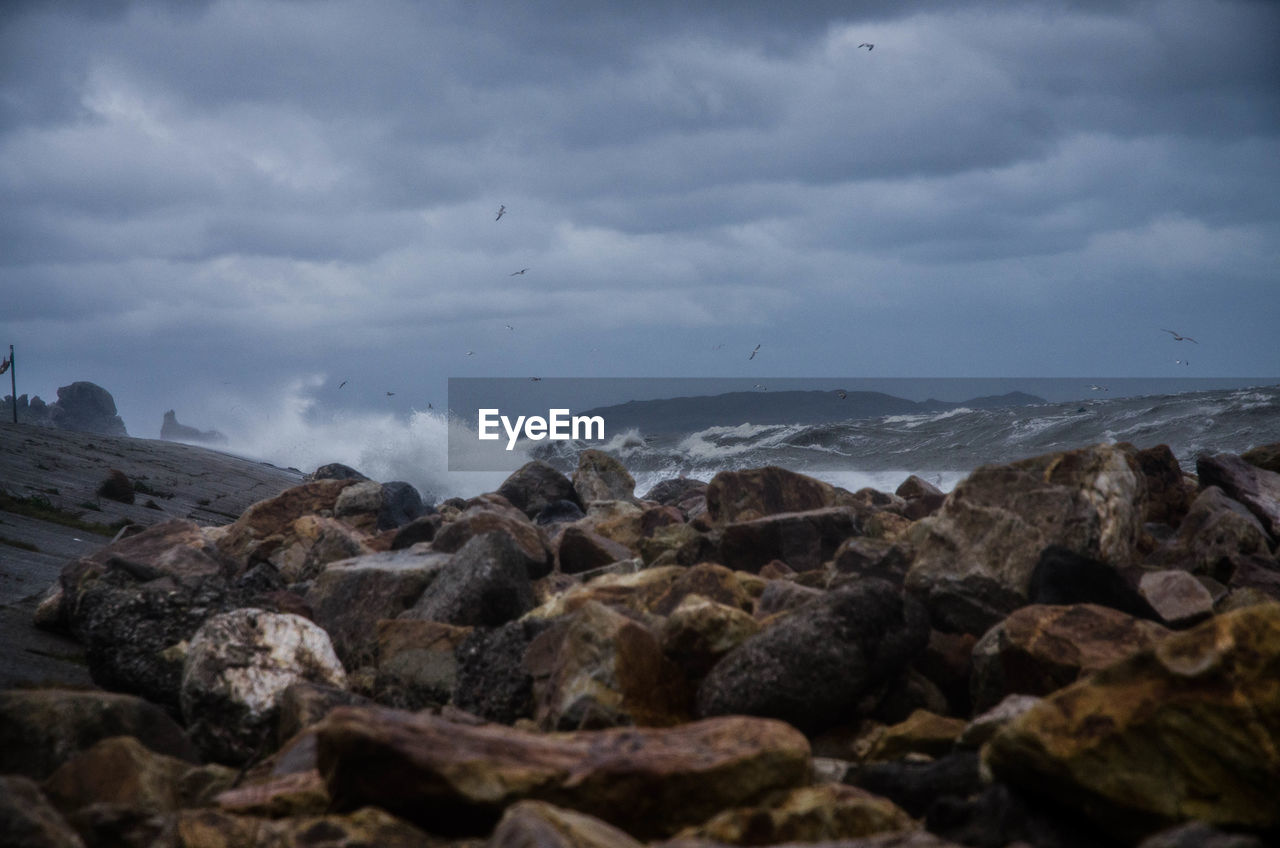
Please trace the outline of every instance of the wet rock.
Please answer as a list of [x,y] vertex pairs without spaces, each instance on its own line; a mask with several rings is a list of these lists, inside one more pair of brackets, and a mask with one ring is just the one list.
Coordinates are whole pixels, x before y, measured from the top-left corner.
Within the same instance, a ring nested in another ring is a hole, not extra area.
[[381,484],[381,502],[376,518],[376,530],[381,531],[402,527],[427,513],[430,508],[424,503],[421,493],[410,483],[403,481],[392,481]]
[[896,495],[905,501],[903,516],[914,521],[934,513],[941,507],[946,498],[946,494],[933,484],[914,474],[908,477],[895,491]]
[[585,848],[644,848],[642,844],[621,830],[597,818],[537,801],[520,801],[507,808],[485,847],[488,848]]
[[438,513],[431,513],[417,518],[399,527],[392,539],[389,550],[401,550],[409,548],[416,544],[426,542],[432,542],[442,526],[444,518]]
[[1174,538],[1149,558],[1149,563],[1190,570],[1222,580],[1229,580],[1238,559],[1257,554],[1269,556],[1271,540],[1259,519],[1242,504],[1230,498],[1218,486],[1208,486],[1202,490],[1192,503]]
[[912,816],[921,817],[941,798],[951,797],[961,799],[979,794],[982,790],[978,754],[973,750],[945,755],[933,761],[905,760],[866,763],[855,768],[845,781],[892,801]]
[[846,506],[800,512],[777,513],[752,520],[729,523],[724,528],[720,546],[721,560],[724,565],[737,570],[756,571],[772,560],[781,560],[797,571],[806,571],[818,568],[832,557],[845,540],[861,532],[861,525],[855,512]]
[[458,678],[456,652],[472,629],[433,621],[397,619],[378,621],[377,626],[377,671],[374,696],[380,704],[404,709],[416,710],[449,702]]
[[502,532],[492,532],[473,537],[444,565],[416,603],[403,613],[402,617],[437,621],[460,626],[496,627],[517,618],[536,606],[528,569],[528,559],[510,535]]
[[330,801],[324,781],[315,769],[273,777],[263,781],[230,789],[219,794],[215,799],[218,809],[233,814],[276,818],[323,815],[328,809]]
[[775,466],[769,466],[764,468],[719,472],[708,485],[706,497],[708,518],[716,524],[746,521],[771,515],[818,510],[840,505],[852,497],[848,492],[842,493],[831,485],[813,478]]
[[319,467],[314,471],[304,477],[304,482],[309,483],[318,480],[345,480],[362,481],[370,479],[359,471],[341,463],[329,463]]
[[[253,504],[232,524],[208,532],[221,553],[247,567],[258,562],[270,562],[290,579],[302,579],[293,575],[305,569],[316,569],[330,561],[355,555],[343,550],[346,546],[327,537],[340,533],[324,533],[331,525],[319,519],[333,519],[336,502],[345,489],[361,481],[350,479],[319,479],[289,489],[277,496]],[[312,547],[330,541],[335,550],[309,556]]]
[[553,564],[552,553],[543,531],[524,518],[518,518],[501,510],[482,506],[472,506],[454,520],[442,526],[432,543],[432,548],[437,551],[451,553],[459,551],[473,538],[492,533],[506,534],[516,546],[529,579],[539,579],[551,571]]
[[593,815],[641,839],[667,835],[727,808],[752,803],[774,790],[799,786],[809,777],[809,747],[802,734],[782,723],[742,717],[727,717],[661,729],[628,728],[558,734],[533,734],[495,725],[464,726],[425,715],[381,709],[344,709],[333,712],[319,728],[319,765],[338,811],[373,803],[437,830],[447,823],[456,833],[488,833],[506,806],[524,799],[539,800]]
[[926,646],[929,631],[926,612],[916,600],[904,597],[887,582],[868,580],[844,586],[796,610],[787,617],[733,650],[711,670],[698,689],[697,708],[699,715],[745,714],[780,718],[806,730],[817,730],[857,718],[857,702],[876,686],[897,674]]
[[578,466],[573,476],[573,487],[581,503],[588,504],[593,501],[620,500],[631,500],[634,496],[635,481],[620,461],[606,453],[592,448],[579,453]]
[[531,718],[534,712],[533,679],[523,659],[532,641],[550,625],[549,621],[533,618],[525,618],[494,629],[479,628],[463,639],[456,652],[457,666],[457,679],[452,702],[459,708],[493,722],[510,724],[521,718]]
[[588,603],[538,636],[531,644],[524,661],[532,676],[535,707],[534,717],[540,727],[550,730],[596,729],[626,725],[667,726],[689,718],[690,694],[679,668],[664,655],[657,636],[641,623],[597,602]]
[[50,689],[0,691],[0,774],[19,774],[41,781],[69,758],[104,738],[129,735],[157,753],[193,762],[198,759],[197,751],[182,729],[164,710],[136,696],[98,691]]
[[636,556],[632,550],[621,544],[577,525],[568,525],[561,534],[556,545],[556,561],[560,571],[570,574],[578,574],[600,568]]
[[347,678],[324,630],[304,618],[249,608],[222,614],[209,619],[192,638],[182,675],[181,700],[183,714],[193,740],[206,757],[223,763],[242,763],[264,748],[275,725],[279,700],[285,689],[294,682],[309,681],[345,688]]
[[1113,609],[1090,604],[1066,606],[1031,605],[1016,611],[982,637],[973,649],[971,687],[973,707],[980,712],[995,706],[1010,694],[1047,695],[1075,681],[1081,676],[1103,668],[1151,646],[1168,635],[1168,631],[1156,623],[1131,617]]
[[663,651],[669,658],[678,664],[688,680],[695,683],[701,680],[720,659],[749,638],[760,632],[762,625],[745,610],[709,599],[699,594],[690,594],[684,596],[662,623],[659,636]]
[[582,504],[569,478],[547,463],[539,459],[526,464],[507,478],[497,491],[528,517],[532,519],[550,505],[560,501],[569,501],[578,506]]
[[957,486],[937,514],[916,523],[910,537],[918,552],[906,579],[907,589],[925,600],[936,628],[960,632],[981,633],[1027,602],[1028,584],[1043,549],[1056,544],[1076,553],[1116,565],[1132,561],[1142,530],[1142,517],[1147,496],[1145,477],[1129,452],[1109,444],[1041,456],[1009,464],[982,466]]
[[1020,694],[1011,694],[1002,699],[999,703],[976,716],[971,720],[957,741],[957,747],[977,750],[1004,727],[1029,710],[1042,700],[1039,696]]
[[642,500],[654,502],[667,506],[678,506],[683,502],[696,497],[705,497],[708,484],[699,480],[681,477],[667,479],[659,482],[643,495]]
[[777,793],[755,806],[725,810],[702,824],[682,830],[677,838],[706,840],[723,845],[772,845],[792,843],[836,842],[884,833],[898,833],[919,828],[911,816],[887,798],[877,796],[857,787],[835,783],[829,783]]
[[1145,478],[1148,495],[1143,516],[1144,522],[1154,522],[1178,527],[1195,496],[1195,486],[1185,477],[1180,465],[1168,445],[1162,444],[1151,448],[1132,451],[1134,456]]
[[528,614],[530,618],[550,619],[571,613],[590,601],[597,601],[606,605],[632,610],[641,613],[651,613],[659,599],[669,592],[677,580],[688,571],[678,566],[659,566],[639,570],[627,569],[592,577],[584,583],[572,585]]
[[1197,458],[1196,468],[1201,487],[1218,486],[1229,497],[1245,505],[1259,520],[1272,539],[1280,539],[1280,473],[1269,471],[1249,463],[1237,456],[1229,454],[1208,455]]
[[1164,570],[1143,573],[1138,585],[1138,591],[1166,625],[1176,628],[1186,627],[1203,620],[1213,614],[1214,598],[1206,587],[1188,572],[1176,570]]
[[998,779],[1035,789],[1086,814],[1116,837],[1127,839],[1192,818],[1223,826],[1265,829],[1280,824],[1280,809],[1273,801],[1280,782],[1280,758],[1270,740],[1280,737],[1280,604],[1264,604],[1221,615],[1191,630],[1166,637],[1152,647],[1052,695],[999,732],[984,749],[984,759]]
[[835,574],[884,579],[898,586],[902,586],[913,555],[908,545],[881,538],[855,536],[846,539],[835,552],[832,559],[832,567]]
[[668,615],[689,596],[696,595],[744,611],[751,611],[756,600],[765,589],[765,582],[751,575],[733,571],[716,563],[702,563],[676,573],[673,581],[647,605],[647,610],[662,616]]
[[699,530],[691,524],[677,524],[656,528],[651,535],[640,540],[639,548],[644,561],[650,566],[674,565],[692,565],[703,562],[720,560],[718,537]]
[[404,550],[362,556],[330,563],[313,581],[304,598],[314,611],[313,619],[328,632],[335,652],[346,667],[353,670],[365,665],[372,665],[377,645],[376,624],[381,619],[394,618],[414,605],[450,561],[449,555],[426,551]]
[[84,848],[84,842],[45,797],[35,782],[25,776],[10,774],[0,774],[0,833],[4,834],[5,844],[11,848]]
[[1095,604],[1111,608],[1135,617],[1156,618],[1156,613],[1127,578],[1111,565],[1060,546],[1052,545],[1042,551],[1031,575],[1026,598],[1031,604],[1054,605]]

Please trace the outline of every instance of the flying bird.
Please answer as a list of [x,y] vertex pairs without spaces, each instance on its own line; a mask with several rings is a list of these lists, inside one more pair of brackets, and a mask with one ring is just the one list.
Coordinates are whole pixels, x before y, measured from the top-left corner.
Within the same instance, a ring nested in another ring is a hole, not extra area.
[[756,353],[760,350],[761,346],[760,344],[757,344],[750,354],[748,358],[750,360],[754,359]]
[[473,356],[474,355],[474,351],[468,350],[465,355],[469,356]]
[[528,379],[532,382],[538,382],[542,380],[542,378],[540,377],[531,377]]
[[344,387],[348,381],[344,380],[339,384],[338,388],[340,389]]
[[866,48],[869,52],[874,49],[874,44],[870,43],[863,43],[859,45],[859,48]]
[[1106,387],[1095,385],[1090,386],[1091,391],[1099,391],[1106,392],[1110,390]]
[[528,268],[523,268],[516,272],[509,274],[511,276],[523,275],[527,272]]
[[386,391],[386,396],[390,397],[395,395],[395,392],[390,391]]
[[506,206],[501,204],[496,216],[495,221],[500,220],[506,212]]
[[1185,366],[1189,366],[1189,361],[1187,360],[1179,360],[1175,360],[1176,364],[1181,364]]
[[842,389],[834,391],[838,398],[843,400],[847,398],[847,392]]
[[1172,330],[1165,329],[1161,331],[1163,331],[1171,334],[1174,338],[1174,340],[1179,341],[1187,340],[1198,344],[1196,340],[1190,337],[1180,335]]
[[514,327],[512,325],[508,324],[504,324],[505,328],[509,330],[510,331],[514,331]]

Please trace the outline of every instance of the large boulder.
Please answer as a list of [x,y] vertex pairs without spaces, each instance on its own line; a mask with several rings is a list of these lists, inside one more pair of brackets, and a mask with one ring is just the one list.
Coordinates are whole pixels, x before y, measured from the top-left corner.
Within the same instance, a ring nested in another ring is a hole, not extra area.
[[857,702],[885,681],[901,672],[927,645],[929,629],[926,612],[919,602],[903,595],[886,581],[866,580],[846,585],[796,610],[775,625],[744,642],[713,667],[697,691],[697,711],[702,716],[742,714],[779,718],[811,732],[859,718]]
[[849,503],[853,496],[822,481],[775,466],[767,466],[762,468],[719,472],[708,485],[706,495],[707,516],[716,524],[744,521],[780,513],[803,512]]
[[797,571],[815,570],[832,558],[843,542],[861,532],[861,524],[856,511],[847,507],[831,507],[800,512],[778,513],[754,519],[729,523],[724,527],[720,545],[721,561],[729,568],[757,573],[761,567],[775,560],[780,560]]
[[1132,561],[1141,535],[1147,494],[1146,479],[1132,454],[1120,447],[1106,444],[999,465],[981,466],[954,489],[939,512],[916,523],[911,534],[917,555],[906,577],[906,588],[926,601],[935,627],[958,632],[982,633],[1026,602],[1031,574],[1045,548],[1053,544],[1082,555],[1118,566]]
[[537,516],[546,508],[560,501],[569,501],[580,507],[582,504],[569,478],[544,461],[536,460],[526,464],[508,477],[497,491],[513,505],[531,519]]
[[1193,501],[1178,529],[1177,535],[1150,556],[1151,564],[1182,568],[1217,579],[1222,582],[1229,581],[1239,558],[1257,554],[1269,557],[1271,540],[1259,519],[1242,504],[1228,496],[1218,486],[1206,486]]
[[340,708],[318,726],[318,762],[337,811],[374,804],[438,831],[446,827],[460,834],[488,834],[506,807],[522,799],[539,800],[598,817],[642,840],[670,835],[683,827],[701,822],[724,808],[754,803],[773,791],[801,786],[808,780],[810,765],[809,743],[798,731],[780,722],[742,717],[726,717],[661,729],[627,728],[550,734],[532,733],[495,725],[467,726],[427,715],[380,709]]
[[175,410],[169,410],[164,413],[160,434],[161,440],[184,442],[191,442],[209,444],[226,444],[227,438],[217,430],[202,431],[197,428],[182,424],[177,421]]
[[1280,473],[1269,471],[1249,463],[1237,456],[1228,453],[1198,457],[1196,467],[1201,486],[1218,486],[1231,498],[1243,504],[1256,516],[1273,539],[1280,539]]
[[1192,818],[1224,826],[1264,830],[1280,826],[1280,807],[1275,802],[1280,786],[1280,681],[1280,604],[1260,604],[1219,616],[1189,631],[1168,636],[1151,647],[1051,695],[997,733],[984,750],[985,761],[998,780],[1037,791],[1092,818],[1116,837],[1124,840]]
[[192,639],[182,674],[181,708],[191,736],[204,755],[220,762],[243,763],[263,748],[274,729],[280,696],[293,682],[310,681],[344,688],[347,682],[344,669],[334,653],[328,635],[318,625],[298,616],[245,608],[209,618]]
[[533,679],[524,659],[532,642],[551,624],[547,621],[535,618],[524,618],[496,628],[477,628],[464,638],[456,649],[456,681],[452,699],[455,706],[493,722],[510,724],[522,718],[532,718],[534,712]]
[[553,557],[544,531],[514,510],[482,505],[476,505],[468,508],[453,520],[443,525],[436,533],[431,546],[436,551],[451,553],[459,551],[473,538],[487,534],[498,533],[505,534],[513,541],[519,552],[529,579],[540,579],[552,570]]
[[403,613],[403,617],[438,621],[461,626],[497,627],[519,617],[536,605],[528,570],[528,561],[522,550],[507,533],[491,532],[471,538],[442,568],[415,604]]
[[112,395],[105,389],[88,381],[79,381],[57,389],[57,401],[47,407],[49,419],[53,426],[59,429],[92,433],[109,436],[128,436],[125,425],[119,416]]
[[574,489],[581,503],[588,504],[594,501],[626,500],[634,497],[635,480],[619,460],[599,450],[590,449],[580,452],[578,466],[572,478]]

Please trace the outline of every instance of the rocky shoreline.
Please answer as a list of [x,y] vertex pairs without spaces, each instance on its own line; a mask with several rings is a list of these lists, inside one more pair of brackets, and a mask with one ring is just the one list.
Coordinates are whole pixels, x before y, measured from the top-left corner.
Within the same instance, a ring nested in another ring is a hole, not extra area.
[[669,480],[638,497],[627,469],[600,451],[584,451],[571,478],[538,461],[523,467],[493,493],[426,506],[406,484],[373,482],[342,466],[326,466],[220,523],[169,515],[68,560],[33,612],[36,625],[82,645],[95,688],[31,687],[0,691],[0,830],[19,846],[443,845],[614,848],[801,844],[859,846],[1265,846],[1280,837],[1280,449],[1201,456],[1191,478],[1167,448],[1104,444],[978,469],[947,495],[914,477],[892,492],[846,491],[778,467],[719,473],[711,481]]

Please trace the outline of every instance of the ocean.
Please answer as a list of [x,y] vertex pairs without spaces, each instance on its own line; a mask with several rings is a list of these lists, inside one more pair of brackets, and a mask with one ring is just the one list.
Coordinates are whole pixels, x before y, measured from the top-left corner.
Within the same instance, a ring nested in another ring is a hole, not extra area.
[[[618,457],[637,480],[636,494],[642,494],[662,479],[683,476],[707,480],[720,471],[777,464],[852,490],[867,486],[890,492],[913,473],[948,491],[976,467],[1104,442],[1130,442],[1142,448],[1166,443],[1187,471],[1194,471],[1196,457],[1203,452],[1240,452],[1261,444],[1280,442],[1280,384],[1252,387],[1080,400],[998,408],[955,408],[940,412],[884,416],[814,424],[745,424],[683,432],[642,432],[635,428],[608,435],[606,443],[539,442],[532,448],[517,446],[517,462],[539,457],[571,473],[580,449],[597,446]],[[263,420],[228,430],[230,452],[306,472],[328,462],[342,462],[378,481],[407,480],[433,502],[451,496],[467,497],[498,488],[508,472],[449,472],[448,439],[452,428],[454,439],[471,437],[460,424],[435,411],[415,412],[406,419],[387,414],[347,413],[320,418],[310,413],[305,399],[295,399]]]

